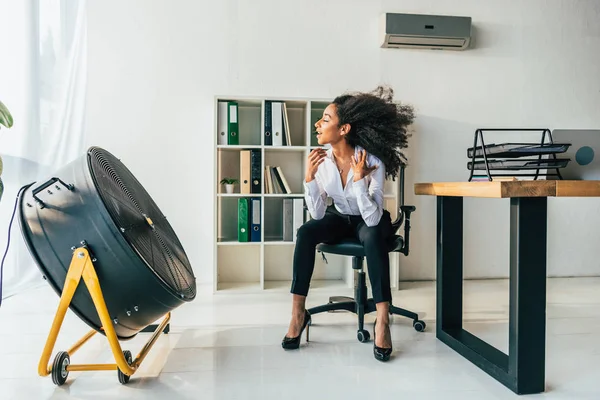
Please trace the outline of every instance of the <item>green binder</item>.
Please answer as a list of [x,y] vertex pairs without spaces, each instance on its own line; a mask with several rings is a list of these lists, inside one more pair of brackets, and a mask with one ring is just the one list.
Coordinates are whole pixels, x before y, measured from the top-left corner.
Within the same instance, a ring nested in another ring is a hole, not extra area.
[[250,211],[248,198],[238,198],[238,242],[250,242]]
[[235,101],[228,101],[228,109],[227,113],[228,119],[227,118],[228,124],[228,145],[239,145],[239,132],[238,103]]

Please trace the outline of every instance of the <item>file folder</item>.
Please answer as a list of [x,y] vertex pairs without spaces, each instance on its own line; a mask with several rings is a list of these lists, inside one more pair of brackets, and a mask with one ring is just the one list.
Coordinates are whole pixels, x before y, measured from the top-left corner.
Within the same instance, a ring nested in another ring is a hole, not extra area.
[[261,151],[257,149],[252,150],[240,150],[240,193],[245,194],[260,194],[262,187]]
[[275,194],[283,194],[285,193],[283,188],[284,187],[280,185],[276,175],[276,168],[272,167],[270,169],[271,179],[273,186],[274,191],[272,192]]
[[273,171],[274,179],[279,187],[280,191],[280,193],[286,194],[290,194],[290,193],[287,189],[286,185],[285,185],[281,176],[281,168],[279,167],[273,167]]
[[238,103],[234,101],[228,101],[228,145],[239,145],[239,134],[238,111]]
[[272,179],[271,174],[271,168],[268,164],[266,167],[265,165],[265,175],[264,179],[265,185],[265,193],[267,194],[271,194],[275,193],[274,191]]
[[248,198],[238,198],[238,242],[248,242],[250,237],[249,233],[250,229],[250,212]]
[[280,180],[285,193],[290,194],[292,193],[291,189],[286,179],[280,166],[278,166],[277,165],[276,170],[278,177]]
[[252,193],[251,176],[251,150],[240,150],[240,194],[248,194]]
[[293,242],[296,242],[297,234],[298,229],[304,224],[304,198],[294,198],[293,201]]
[[261,242],[261,202],[259,198],[251,198],[250,200],[251,206],[250,208],[251,210],[250,239],[251,242]]
[[283,199],[283,240],[286,241],[292,242],[294,238],[293,223],[293,199],[289,198]]
[[265,101],[264,120],[264,145],[272,145],[272,106],[271,101]]
[[218,111],[217,120],[217,136],[218,134],[217,143],[219,145],[228,145],[228,135],[229,131],[228,122],[228,102],[224,101],[219,101],[218,106],[217,113]]
[[291,139],[290,125],[289,122],[287,108],[285,101],[283,104],[283,123],[285,135],[284,138],[284,145],[288,146],[292,146]]
[[272,101],[272,146],[283,146],[283,125],[282,106],[282,102]]
[[261,150],[251,150],[250,159],[250,167],[251,189],[251,193],[256,194],[261,194],[262,179],[261,158]]

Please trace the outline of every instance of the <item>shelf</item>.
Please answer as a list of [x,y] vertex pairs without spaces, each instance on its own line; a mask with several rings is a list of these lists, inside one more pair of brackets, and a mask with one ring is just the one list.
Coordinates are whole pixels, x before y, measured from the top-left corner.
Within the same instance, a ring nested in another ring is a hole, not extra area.
[[[216,146],[222,148],[232,148],[240,146],[245,146],[260,145],[262,136],[261,129],[262,101],[257,100],[251,101],[242,101],[222,98],[223,101],[232,101],[225,110],[219,109],[219,103],[215,104],[216,110],[216,118],[215,133],[217,136],[217,145],[220,137],[227,143],[231,142],[227,139],[223,139],[226,137],[232,139],[234,133],[237,135],[235,139],[238,143],[234,145],[223,144]],[[230,114],[238,116],[235,121],[232,116],[230,123],[227,115],[223,116],[223,112],[228,112],[227,109],[232,110],[236,110],[233,102],[237,102],[237,114],[234,113]],[[219,129],[217,121],[221,121],[223,125]],[[231,134],[229,131],[231,126]],[[236,124],[235,126],[230,124]]]
[[[226,194],[224,185],[220,184],[221,180],[224,178],[234,178],[238,180],[238,182],[234,184],[234,194],[240,194],[241,186],[240,187],[241,177],[241,171],[240,169],[242,152],[240,148],[234,151],[219,151],[217,154],[217,195]],[[256,197],[260,196],[260,193],[244,193],[245,196],[250,197]],[[251,151],[251,153],[256,153],[260,156],[260,150],[256,149]],[[261,187],[257,187],[258,192]]]
[[240,243],[252,245],[256,245],[260,243],[259,241],[245,242],[238,242],[238,199],[243,198],[260,198],[260,196],[243,195],[225,195],[217,197],[217,230],[216,235],[217,243]]
[[230,197],[234,198],[243,197],[259,197],[262,195],[256,194],[251,194],[231,193],[217,193],[217,197]]
[[[285,242],[283,237],[286,237],[290,239],[296,235],[294,228],[290,226],[291,231],[287,234],[290,236],[284,236],[284,201],[288,198],[301,199],[302,208],[305,204],[302,196],[297,196],[293,197],[288,195],[279,195],[276,197],[274,196],[264,197],[264,213],[263,226],[264,240],[267,242]],[[289,214],[290,219],[290,223],[294,224],[295,219],[293,210],[295,206],[294,201],[290,201],[291,213],[293,214]],[[303,208],[301,214],[298,218],[302,221],[307,221],[308,212]]]
[[[283,241],[283,206],[286,199],[304,199],[304,184],[306,155],[315,148],[330,148],[317,144],[314,123],[319,120],[330,101],[326,100],[273,98],[227,97],[215,97],[216,120],[214,132],[218,134],[218,100],[236,101],[238,105],[239,145],[215,145],[216,177],[215,197],[215,255],[213,271],[215,293],[241,294],[248,293],[282,292],[289,293],[293,269],[293,262],[296,243],[292,240]],[[352,268],[352,258],[333,254],[326,254],[327,264],[323,259],[321,253],[315,252],[315,265],[310,289],[330,294],[352,294],[354,272]],[[221,179],[228,177],[240,180],[240,158],[242,150],[259,150],[261,157],[261,193],[240,193],[240,183],[235,184],[233,193],[226,193],[224,185],[220,184]],[[265,105],[267,101],[284,101],[287,110],[291,146],[264,145],[264,125]],[[261,240],[253,242],[238,242],[238,202],[239,198],[257,198],[261,200],[260,214]],[[292,193],[288,194],[266,193],[265,166],[280,167]],[[397,207],[396,200],[397,182],[386,182],[384,189],[384,207],[389,210],[393,219]],[[390,257],[393,281],[398,277],[396,258]],[[301,215],[306,222],[309,218],[308,211],[302,208]],[[293,227],[291,236],[286,232],[286,238],[296,237]],[[397,286],[397,282],[392,282],[392,287]]]
[[304,194],[302,193],[295,193],[290,194],[264,194],[263,196],[266,198],[293,198],[304,197]]
[[261,145],[261,120],[262,110],[261,103],[251,103],[241,102],[238,107],[239,119],[239,145]]
[[234,192],[240,192],[240,153],[239,149],[235,151],[219,151],[217,154],[217,193],[220,194],[226,195],[224,186],[219,182],[224,178],[235,178],[239,181],[234,186]]
[[290,146],[278,146],[266,145],[264,146],[265,152],[287,151],[303,151],[307,150],[307,146],[296,146],[298,145]]
[[278,198],[268,197],[264,199],[264,227],[263,231],[265,240],[274,241],[283,241],[283,198]]
[[259,242],[253,245],[217,246],[217,255],[219,262],[219,268],[216,275],[216,282],[217,288],[229,285],[239,286],[260,285],[261,277],[261,247]]
[[287,152],[265,151],[264,166],[281,167],[282,172],[290,188],[293,193],[304,193],[304,188],[303,184],[305,176],[305,169],[304,165],[305,161],[305,157],[304,153],[296,152]]
[[237,151],[245,149],[259,149],[263,146],[259,145],[219,145],[218,144],[217,149],[222,150],[226,150]]
[[306,121],[308,102],[304,101],[288,101],[284,101],[287,109],[289,125],[291,144],[289,147],[303,146],[305,143]]
[[220,246],[255,246],[260,245],[261,242],[240,242],[236,239],[234,240],[221,240],[217,241],[217,245]]

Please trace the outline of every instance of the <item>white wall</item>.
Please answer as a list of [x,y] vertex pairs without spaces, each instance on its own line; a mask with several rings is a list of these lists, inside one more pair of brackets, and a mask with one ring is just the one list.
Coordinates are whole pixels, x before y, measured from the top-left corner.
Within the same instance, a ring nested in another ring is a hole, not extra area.
[[[213,100],[215,95],[292,96],[330,98],[347,90],[368,90],[383,82],[393,85],[398,100],[413,104],[419,112],[411,145],[407,200],[418,207],[413,219],[411,255],[403,261],[402,279],[430,279],[435,277],[435,198],[413,196],[413,182],[467,180],[466,148],[472,144],[475,127],[600,128],[600,1],[553,0],[457,1],[430,0],[392,1],[307,0],[294,2],[277,0],[108,0],[89,2],[89,59],[88,130],[89,144],[103,146],[121,158],[153,196],[177,232],[202,283],[212,281],[213,204]],[[593,239],[600,236],[600,201],[596,199],[550,199],[549,203],[548,266],[550,275],[599,275],[600,265]],[[403,12],[472,16],[476,35],[475,49],[463,52],[417,51],[379,49],[377,19],[382,12]],[[465,201],[465,276],[508,276],[508,201],[470,199]]]

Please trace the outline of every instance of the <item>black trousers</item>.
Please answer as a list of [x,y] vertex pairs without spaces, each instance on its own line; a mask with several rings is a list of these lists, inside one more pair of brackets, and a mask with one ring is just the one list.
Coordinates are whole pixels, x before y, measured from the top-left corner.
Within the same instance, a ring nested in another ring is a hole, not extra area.
[[298,229],[293,264],[293,279],[290,293],[306,296],[309,290],[310,283],[314,269],[316,248],[317,244],[324,242],[333,243],[341,239],[350,237],[357,238],[365,248],[365,255],[367,260],[368,272],[371,284],[374,303],[391,302],[391,296],[388,245],[389,238],[394,233],[389,212],[385,210],[378,225],[371,227],[367,226],[361,216],[353,216],[341,214],[333,206],[328,208],[323,218],[319,220],[310,220]]

